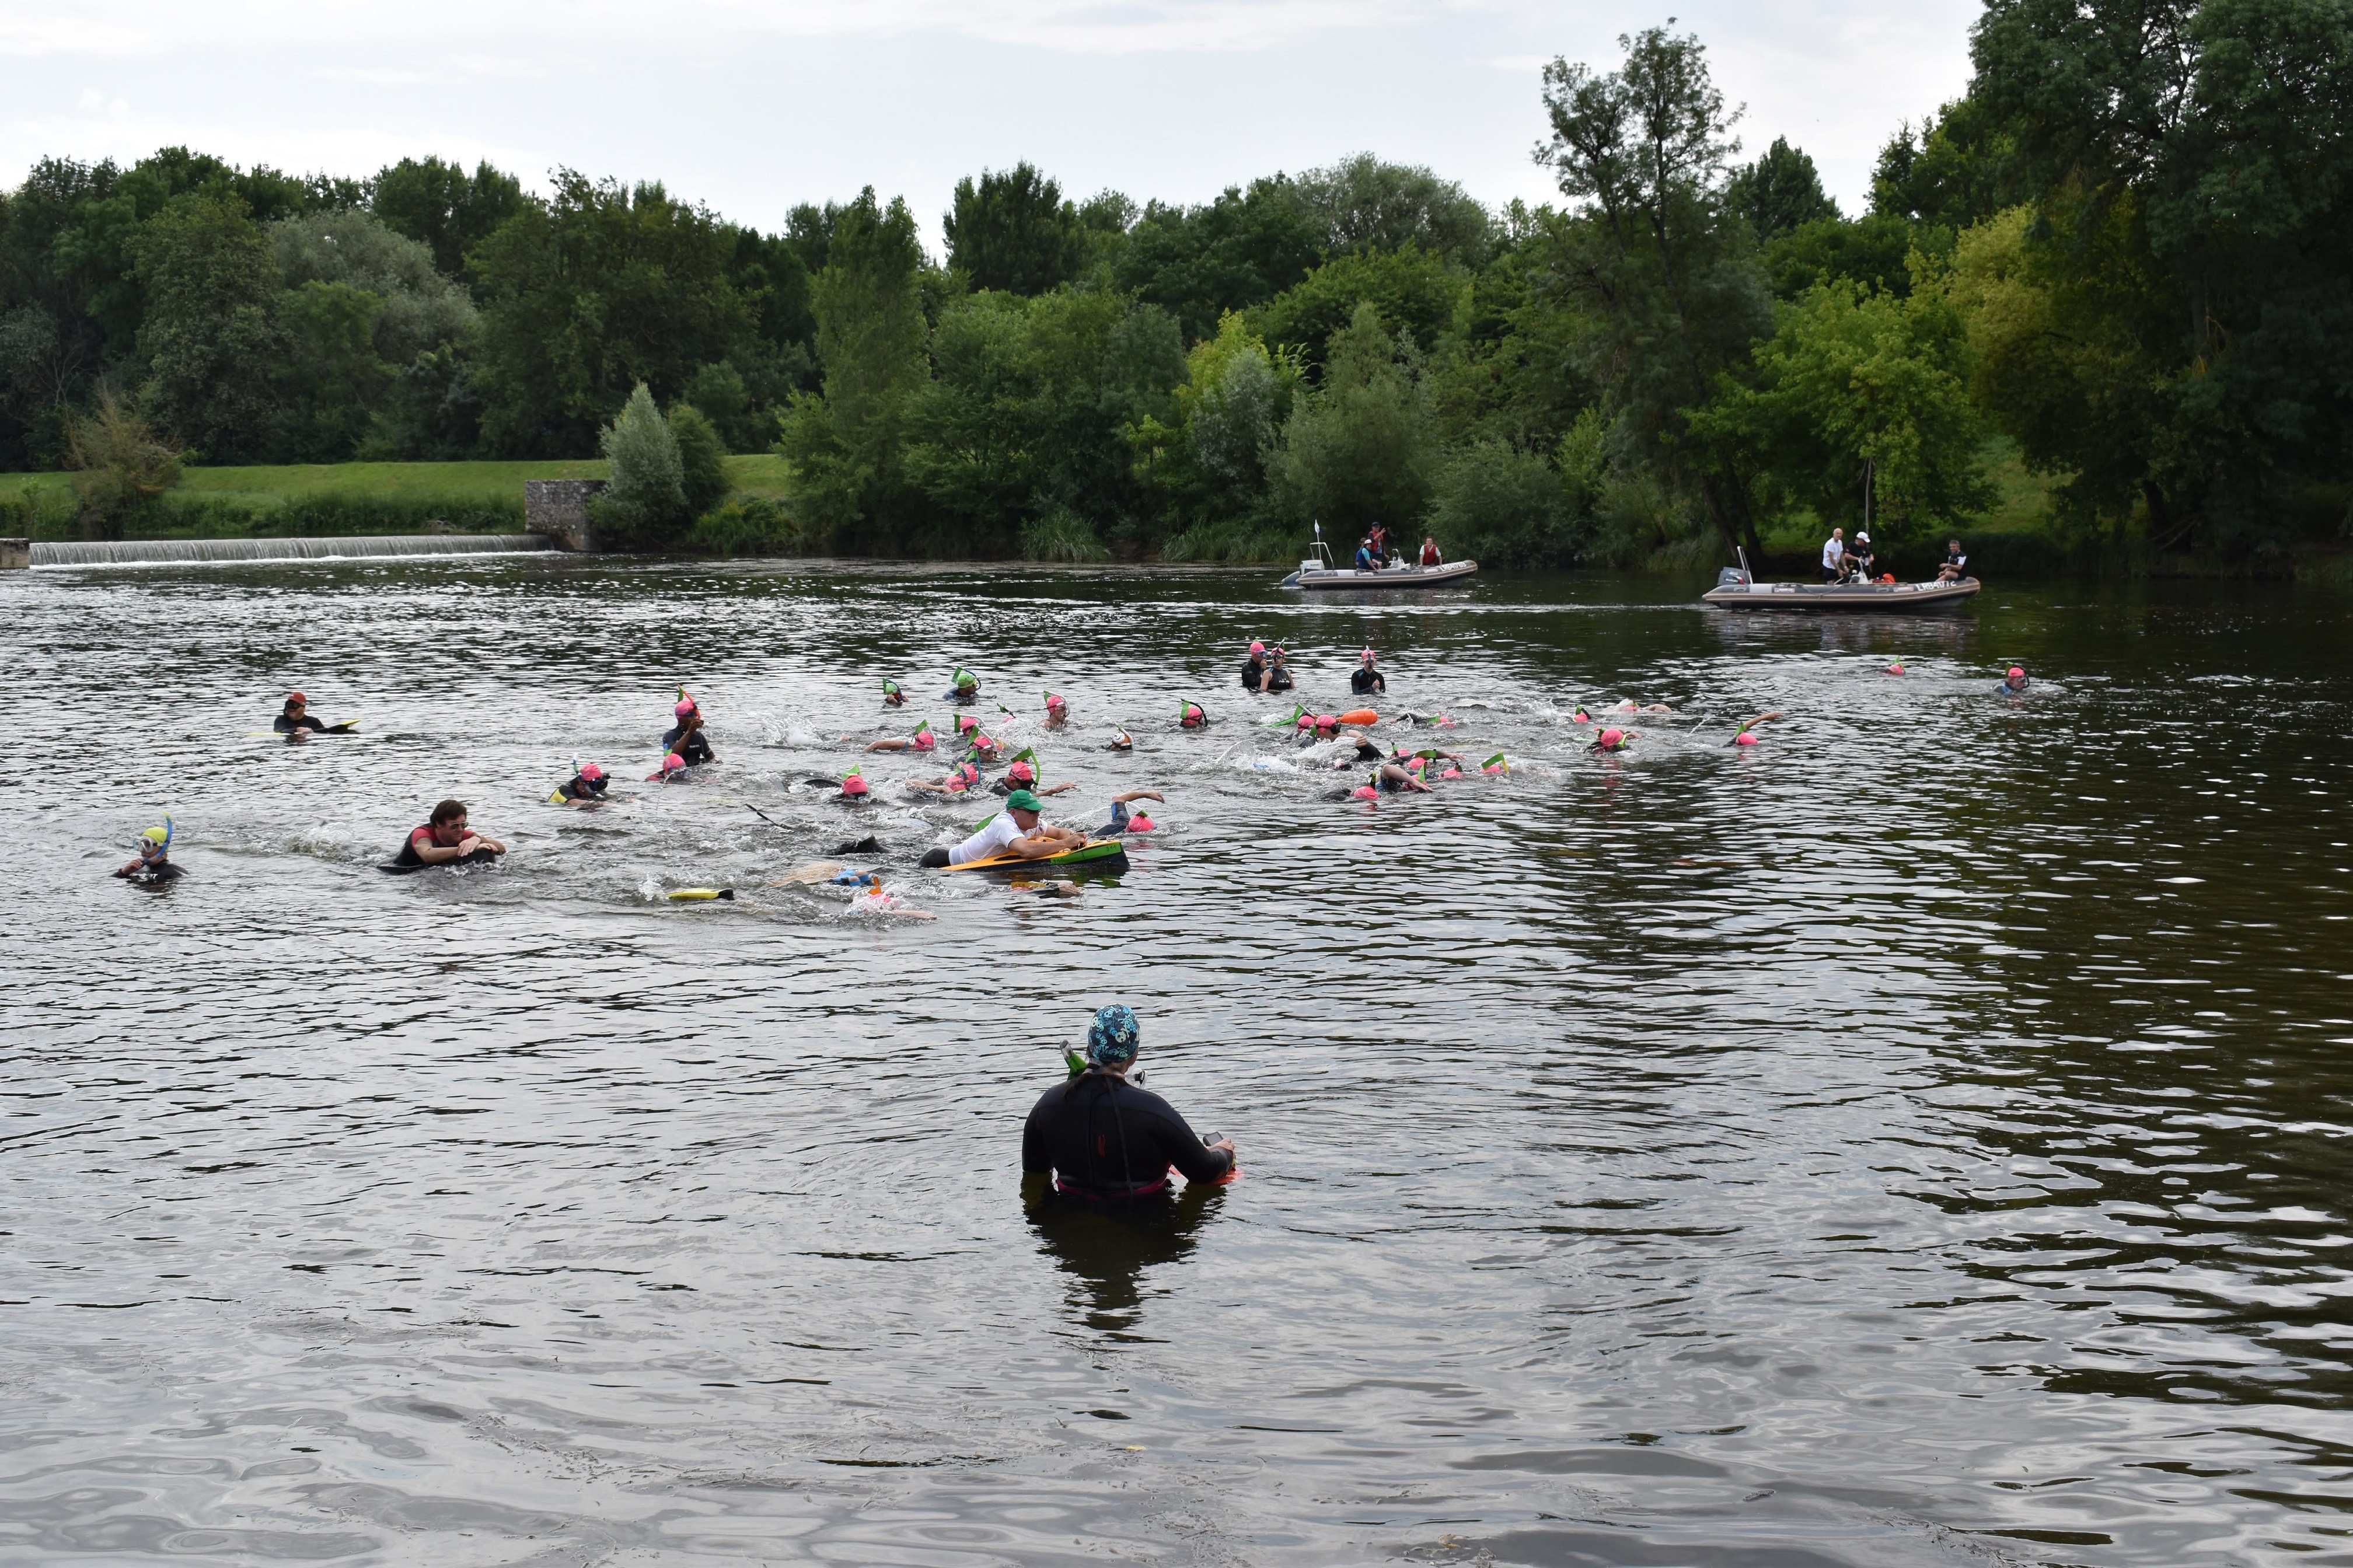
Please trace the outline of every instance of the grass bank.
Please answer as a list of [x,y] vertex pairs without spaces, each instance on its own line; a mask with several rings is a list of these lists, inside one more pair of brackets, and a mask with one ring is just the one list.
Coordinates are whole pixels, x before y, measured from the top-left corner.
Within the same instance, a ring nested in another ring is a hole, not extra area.
[[[429,531],[503,532],[522,530],[523,485],[526,479],[604,479],[607,466],[601,460],[522,462],[382,463],[187,468],[180,484],[127,531],[133,538],[205,538],[327,536]],[[0,513],[17,512],[14,525],[44,541],[74,538],[78,504],[69,474],[45,472],[0,475]],[[786,494],[786,464],[779,456],[758,454],[729,458],[727,466],[737,492],[746,496],[776,500]]]

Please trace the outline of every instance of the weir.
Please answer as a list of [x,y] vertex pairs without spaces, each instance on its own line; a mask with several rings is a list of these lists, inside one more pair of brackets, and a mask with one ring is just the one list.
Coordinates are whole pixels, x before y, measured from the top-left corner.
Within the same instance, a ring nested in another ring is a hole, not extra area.
[[31,544],[29,563],[33,568],[160,563],[202,563],[543,552],[558,548],[555,542],[539,533],[444,534],[263,539],[192,539],[103,542],[41,542]]

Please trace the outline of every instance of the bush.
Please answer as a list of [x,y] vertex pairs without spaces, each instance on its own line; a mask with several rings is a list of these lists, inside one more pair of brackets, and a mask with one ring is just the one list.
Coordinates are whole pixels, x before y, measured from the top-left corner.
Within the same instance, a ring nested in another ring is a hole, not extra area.
[[697,520],[725,498],[730,486],[725,462],[726,449],[710,419],[696,407],[683,403],[672,405],[666,421],[677,444],[686,518]]
[[1428,526],[1451,556],[1475,558],[1486,566],[1568,566],[1582,557],[1586,542],[1583,517],[1574,508],[1563,478],[1544,457],[1491,438],[1457,450],[1444,463],[1437,475]]
[[1023,526],[1020,536],[1022,558],[1032,561],[1078,563],[1108,561],[1110,555],[1092,526],[1069,508],[1058,506]]
[[729,557],[805,553],[809,544],[796,518],[785,505],[766,498],[734,497],[700,517],[687,541],[692,547]]
[[1163,549],[1163,560],[1175,563],[1280,563],[1288,566],[1305,557],[1312,533],[1288,523],[1257,516],[1199,523],[1169,540]]
[[100,390],[96,412],[87,417],[69,417],[67,431],[72,482],[81,500],[82,531],[91,539],[121,539],[129,521],[151,509],[157,499],[180,482],[182,456],[167,442],[155,438],[145,421],[123,406],[110,391]]

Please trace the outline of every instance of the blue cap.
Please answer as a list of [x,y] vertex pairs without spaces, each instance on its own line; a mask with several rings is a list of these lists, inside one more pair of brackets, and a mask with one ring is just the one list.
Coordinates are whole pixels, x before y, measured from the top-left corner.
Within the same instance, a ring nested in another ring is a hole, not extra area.
[[1100,1008],[1089,1027],[1086,1054],[1090,1062],[1099,1066],[1115,1065],[1134,1060],[1139,1043],[1139,1024],[1134,1010],[1123,1004],[1113,1004]]

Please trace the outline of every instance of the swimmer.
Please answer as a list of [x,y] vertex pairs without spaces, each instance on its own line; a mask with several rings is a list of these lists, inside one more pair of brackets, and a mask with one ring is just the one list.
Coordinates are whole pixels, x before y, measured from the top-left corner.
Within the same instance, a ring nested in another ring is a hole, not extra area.
[[1429,784],[1395,762],[1386,762],[1371,772],[1368,782],[1371,787],[1380,793],[1434,793]]
[[1106,749],[1115,752],[1132,752],[1134,745],[1131,735],[1123,726],[1115,728],[1113,739],[1108,742]]
[[2029,678],[2021,666],[2012,665],[2008,669],[2004,679],[1993,690],[1993,694],[2013,696],[2025,694],[2029,688]]
[[1505,753],[1499,752],[1482,763],[1482,772],[1488,774],[1507,773],[1511,771]]
[[[1004,777],[989,786],[991,792],[1001,796],[1009,795],[1015,789],[1034,788],[1037,781],[1034,753],[1026,750],[1012,760]],[[1062,785],[1054,790],[1037,792],[1042,794],[1058,793],[1071,786]]]
[[868,804],[871,799],[871,787],[859,769],[852,769],[841,780],[837,804],[855,806]]
[[548,798],[550,804],[595,805],[608,800],[607,773],[595,763],[576,764],[575,774],[569,781],[557,786]]
[[1101,1008],[1088,1027],[1084,1056],[1066,1050],[1067,1080],[1046,1090],[1029,1113],[1023,1131],[1021,1156],[1024,1202],[1043,1203],[1050,1192],[1070,1201],[1120,1202],[1156,1197],[1169,1191],[1172,1167],[1190,1184],[1221,1184],[1235,1174],[1235,1151],[1231,1140],[1197,1135],[1169,1103],[1128,1078],[1140,1048],[1140,1025],[1131,1008],[1116,1004]]
[[1294,683],[1287,666],[1287,655],[1283,648],[1278,646],[1270,649],[1266,680],[1262,690],[1271,693],[1293,690]]
[[960,704],[967,704],[976,700],[980,690],[978,678],[959,665],[953,673],[951,689],[946,694],[946,700]]
[[958,763],[950,773],[939,780],[908,780],[904,787],[920,793],[934,794],[955,796],[966,794],[978,785],[981,776],[979,768],[970,761]]
[[1044,728],[1050,730],[1060,730],[1065,727],[1069,720],[1070,710],[1068,700],[1062,696],[1048,691],[1045,695],[1045,710]]
[[646,782],[670,784],[688,782],[686,776],[689,764],[681,754],[674,751],[665,754],[658,772],[646,776]]
[[976,722],[966,737],[968,742],[965,759],[992,765],[998,760],[1000,747],[998,742],[980,731]]
[[1005,810],[953,849],[936,847],[926,852],[918,864],[932,869],[1008,855],[1025,859],[1040,858],[1084,847],[1085,837],[1071,830],[1042,823],[1040,799],[1029,790],[1019,788],[1008,796]]
[[886,679],[882,681],[883,692],[882,700],[885,706],[894,708],[903,706],[905,700],[902,690],[895,681]]
[[1376,653],[1371,647],[1366,647],[1359,655],[1359,668],[1351,674],[1351,688],[1354,694],[1364,695],[1375,692],[1386,693],[1386,678],[1376,667]]
[[1269,689],[1267,683],[1270,674],[1266,644],[1254,640],[1250,645],[1240,673],[1240,682],[1243,689],[1254,693],[1262,693]]
[[1892,676],[1904,676],[1906,672],[1905,663],[1900,656],[1884,668],[1883,673]]
[[680,699],[673,710],[677,723],[661,737],[666,752],[679,755],[690,765],[717,762],[703,729],[703,718],[695,700],[681,689]]
[[161,825],[143,829],[135,841],[136,857],[111,874],[116,878],[151,884],[169,883],[185,875],[184,870],[170,861],[167,854],[175,827],[168,813]]
[[472,864],[490,861],[505,853],[506,847],[499,841],[473,833],[468,826],[468,809],[462,802],[446,798],[433,808],[428,824],[411,830],[392,864],[400,868],[455,864]]
[[1096,830],[1096,836],[1105,837],[1155,831],[1158,826],[1144,809],[1130,813],[1127,806],[1134,802],[1145,799],[1166,805],[1165,796],[1155,791],[1138,789],[1112,796],[1110,822]]
[[1636,732],[1613,727],[1604,729],[1588,750],[1598,752],[1620,752],[1626,750],[1629,742],[1638,737]]
[[[1461,777],[1470,765],[1463,755],[1430,746],[1411,753],[1411,762],[1405,763],[1409,767],[1418,765],[1425,780],[1435,773],[1440,777]],[[1436,763],[1442,760],[1451,763],[1451,771],[1440,773],[1436,770]],[[1402,752],[1398,760],[1404,760]]]
[[1595,721],[1583,705],[1579,704],[1575,710],[1571,721],[1576,724],[1584,725],[1591,724]]
[[1209,718],[1199,705],[1187,700],[1180,704],[1180,728],[1187,730],[1206,729],[1209,723]]
[[281,713],[272,721],[272,731],[288,735],[290,741],[301,742],[313,732],[326,733],[345,732],[351,728],[349,722],[330,726],[307,713],[307,697],[299,690],[290,694],[285,700]]
[[1760,743],[1760,737],[1754,733],[1755,727],[1767,721],[1784,717],[1783,710],[1772,710],[1755,717],[1742,723],[1733,738],[1725,743],[1729,746],[1753,746]]
[[873,742],[865,748],[866,752],[896,752],[908,751],[929,752],[934,748],[937,741],[926,719],[919,722],[912,735],[906,739],[888,738]]

